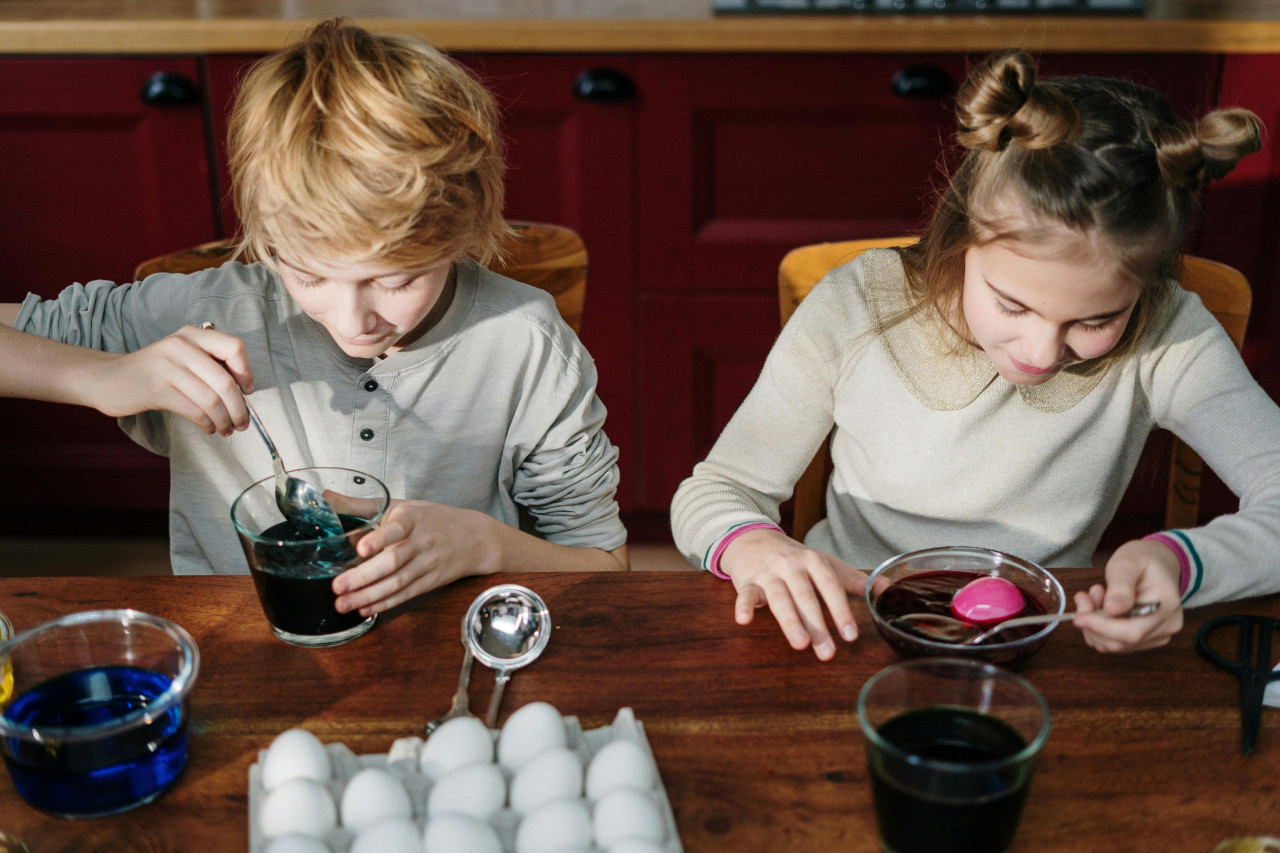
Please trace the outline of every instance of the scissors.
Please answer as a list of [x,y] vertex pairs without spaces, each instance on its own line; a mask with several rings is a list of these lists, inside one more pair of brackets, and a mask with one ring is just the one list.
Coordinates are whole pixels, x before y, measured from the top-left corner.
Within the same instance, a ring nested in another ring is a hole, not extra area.
[[[1196,649],[1203,657],[1216,666],[1236,675],[1240,684],[1243,753],[1247,757],[1254,752],[1258,736],[1265,689],[1270,681],[1280,680],[1280,671],[1275,670],[1272,655],[1272,633],[1280,634],[1280,619],[1251,615],[1228,615],[1209,620],[1200,627],[1195,638]],[[1209,638],[1214,632],[1234,625],[1238,629],[1235,660],[1229,660],[1210,647]]]

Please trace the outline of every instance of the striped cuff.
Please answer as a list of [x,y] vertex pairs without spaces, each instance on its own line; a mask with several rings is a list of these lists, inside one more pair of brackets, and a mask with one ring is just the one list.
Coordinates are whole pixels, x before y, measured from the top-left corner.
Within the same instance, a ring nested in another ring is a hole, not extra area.
[[728,545],[741,535],[752,530],[763,529],[771,529],[780,532],[784,532],[779,526],[766,522],[747,522],[731,528],[714,546],[709,558],[704,561],[708,570],[718,578],[730,580],[729,576],[720,570],[719,565],[720,558]]
[[1203,579],[1203,565],[1198,553],[1188,537],[1180,530],[1153,533],[1143,538],[1145,540],[1158,541],[1170,548],[1178,558],[1180,566],[1180,579],[1179,590],[1183,604],[1200,589]]

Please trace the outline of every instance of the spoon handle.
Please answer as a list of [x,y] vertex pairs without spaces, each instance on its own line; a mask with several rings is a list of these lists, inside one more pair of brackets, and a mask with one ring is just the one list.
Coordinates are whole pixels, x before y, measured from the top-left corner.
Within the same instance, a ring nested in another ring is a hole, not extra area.
[[[248,397],[237,383],[237,388],[240,392],[245,403],[251,422],[267,446],[274,462],[280,463],[279,457],[274,444],[264,427]],[[214,323],[206,321],[200,325],[199,329],[216,330]],[[280,465],[281,471],[284,466]]]
[[[970,639],[965,641],[964,645],[975,645],[987,639],[996,633],[1008,628],[1062,621],[1073,621],[1076,615],[1076,611],[1071,611],[1058,614],[1043,614],[1013,618],[1000,623]],[[1129,610],[1122,614],[1117,618],[1130,618],[1140,616],[1150,615],[1159,609],[1159,602],[1153,602],[1139,603]]]
[[495,677],[494,687],[486,718],[486,726],[491,729],[496,728],[497,719],[504,689],[511,676],[510,672],[506,670],[499,670]]

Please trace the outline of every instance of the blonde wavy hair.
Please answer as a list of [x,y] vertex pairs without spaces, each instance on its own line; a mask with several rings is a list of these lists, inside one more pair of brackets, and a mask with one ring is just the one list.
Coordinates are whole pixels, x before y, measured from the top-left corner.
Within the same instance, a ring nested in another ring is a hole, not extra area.
[[[998,241],[1035,241],[1045,232],[1044,225],[1061,225],[1100,240],[1113,254],[1121,272],[1142,287],[1136,308],[1118,345],[1098,362],[1121,358],[1132,350],[1174,295],[1167,283],[1181,272],[1181,245],[1197,207],[1198,191],[1210,181],[1227,175],[1240,158],[1261,148],[1261,122],[1245,109],[1217,109],[1193,124],[1179,121],[1167,98],[1155,90],[1126,80],[1084,77],[1037,78],[1035,62],[1027,52],[1011,48],[991,55],[971,72],[956,94],[957,138],[968,154],[946,187],[918,244],[901,249],[914,313],[935,306],[958,305],[963,286],[965,252],[972,246]],[[1031,223],[1000,219],[1001,203],[1012,195]]]
[[484,264],[497,256],[509,229],[502,216],[504,164],[497,107],[487,90],[460,66],[424,42],[410,37],[374,35],[337,17],[318,24],[296,43],[256,62],[242,83],[230,121],[229,156],[235,207],[242,223],[240,253],[271,263],[274,256],[374,263],[414,271],[470,255]]

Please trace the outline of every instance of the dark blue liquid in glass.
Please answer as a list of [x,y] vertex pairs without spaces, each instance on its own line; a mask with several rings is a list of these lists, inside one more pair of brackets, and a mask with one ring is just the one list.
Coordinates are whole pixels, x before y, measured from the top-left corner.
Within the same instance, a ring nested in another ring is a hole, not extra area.
[[[8,737],[3,755],[16,790],[32,807],[55,814],[82,817],[114,814],[150,801],[171,785],[185,764],[187,755],[187,726],[180,702],[152,721],[106,737],[60,740],[53,735],[44,743]],[[172,685],[172,678],[150,670],[125,665],[81,669],[44,682],[16,697],[3,715],[12,722],[46,732],[61,727],[80,728],[107,725],[143,709]]]
[[[252,576],[265,614],[270,624],[281,630],[298,635],[325,635],[355,627],[366,619],[356,611],[339,614],[335,608],[336,597],[332,590],[332,578],[356,559],[355,538],[331,539],[309,543],[316,535],[314,528],[302,528],[286,520],[261,533],[259,538],[290,543],[283,546],[255,541],[247,555]],[[366,520],[344,515],[339,517],[348,532],[367,524]]]

